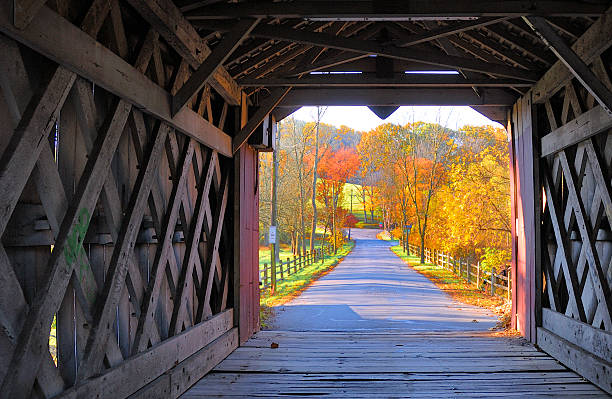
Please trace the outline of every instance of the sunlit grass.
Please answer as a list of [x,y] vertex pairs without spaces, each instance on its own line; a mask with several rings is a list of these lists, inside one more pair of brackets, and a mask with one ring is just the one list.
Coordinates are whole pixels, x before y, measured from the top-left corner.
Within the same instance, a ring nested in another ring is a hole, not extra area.
[[51,326],[49,338],[49,349],[54,362],[57,366],[57,319],[55,315],[54,316],[53,321]]
[[410,267],[414,270],[420,273],[429,279],[439,288],[450,295],[454,299],[460,302],[488,309],[496,313],[500,318],[499,327],[507,328],[507,323],[511,305],[502,298],[491,296],[486,292],[479,289],[474,285],[466,281],[451,271],[436,265],[428,263],[420,264],[420,257],[405,254],[400,244],[389,248],[393,252],[405,262]]

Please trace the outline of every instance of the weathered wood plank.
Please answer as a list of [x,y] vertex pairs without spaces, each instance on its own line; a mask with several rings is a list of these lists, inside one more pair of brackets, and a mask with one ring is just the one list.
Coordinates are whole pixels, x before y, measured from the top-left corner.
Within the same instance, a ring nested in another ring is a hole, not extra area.
[[[222,40],[214,50],[201,64],[174,96],[172,100],[172,114],[174,115],[206,84],[208,80],[213,74],[231,55],[247,36],[256,26],[259,20],[247,20],[238,23]],[[212,124],[212,117],[209,112],[209,120]]]
[[558,336],[585,350],[602,359],[612,359],[612,333],[602,330],[568,317],[560,313],[544,308],[543,311],[543,327]]
[[555,54],[602,107],[608,114],[612,115],[612,91],[610,91],[581,58],[581,57],[574,52],[553,29],[544,18],[540,17],[522,17],[543,40]]
[[[571,48],[581,60],[587,64],[591,63],[603,52],[612,45],[612,14],[604,14],[579,38],[578,38]],[[561,61],[557,61],[533,87],[533,103],[540,103],[549,98],[567,82],[573,75]]]
[[[317,332],[261,331],[234,352],[216,368],[182,396],[186,399],[213,397],[301,397],[308,395],[353,398],[370,397],[416,397],[421,398],[462,397],[594,397],[605,398],[606,394],[560,365],[553,359],[522,339],[510,339],[493,336],[489,333],[453,332],[412,333],[382,332]],[[271,348],[271,342],[277,343],[279,348]]]
[[[228,310],[150,348],[115,367],[105,371],[101,374],[88,379],[71,388],[58,397],[58,399],[79,398],[86,397],[113,398],[126,397],[154,380],[164,373],[185,360],[231,330],[233,317],[232,310]],[[113,385],[107,382],[113,380]]]
[[159,298],[159,291],[165,270],[166,263],[169,256],[174,256],[171,245],[178,216],[180,206],[185,188],[185,183],[190,165],[193,159],[194,145],[193,140],[189,140],[181,155],[181,159],[178,167],[179,172],[176,176],[171,195],[169,199],[170,204],[163,219],[162,227],[164,232],[163,236],[159,238],[150,278],[143,302],[143,306],[139,320],[134,341],[133,352],[138,353],[146,348],[148,341],[150,330],[155,327],[153,323],[154,311],[156,309]]
[[[31,24],[24,30],[17,30],[11,23],[6,10],[0,11],[0,31],[26,45],[120,97],[140,109],[157,117],[188,136],[226,156],[231,156],[231,137],[191,110],[185,108],[172,119],[171,112],[171,96],[163,89],[111,51],[105,48],[81,30],[62,18],[44,5]],[[74,51],[75,46],[82,50],[78,53]]]
[[582,114],[577,118],[554,130],[541,139],[541,145],[542,149],[541,156],[545,157],[569,147],[606,130],[612,128],[612,116],[607,113],[601,106],[597,106]]
[[109,170],[111,161],[131,108],[130,105],[120,100],[114,106],[102,128],[81,178],[72,202],[61,225],[52,254],[47,267],[48,276],[43,286],[41,295],[37,296],[32,304],[16,347],[9,371],[3,382],[1,397],[19,398],[25,396],[23,388],[32,386],[35,376],[30,370],[37,367],[41,359],[41,355],[38,346],[47,336],[54,312],[58,309],[76,263],[67,250],[69,236],[76,234],[77,228],[82,229],[87,227],[94,208]]
[[79,373],[83,378],[93,373],[102,362],[104,354],[103,350],[112,331],[110,327],[116,315],[116,307],[123,291],[132,252],[141,223],[154,179],[156,177],[167,135],[170,129],[167,125],[161,124],[153,135],[154,139],[147,159],[141,168],[133,193],[127,208],[126,213],[111,259],[110,266],[102,293],[104,300],[103,305],[95,316],[95,325],[93,326]]
[[[211,52],[194,28],[184,17],[171,0],[156,0],[152,1],[138,0],[127,0],[166,40],[189,64],[194,69],[198,69],[202,62],[209,56]],[[240,105],[240,88],[226,70],[221,65],[212,75],[211,84],[227,102],[233,105]]]
[[279,88],[273,91],[268,98],[263,101],[259,108],[246,124],[236,135],[233,139],[232,144],[232,150],[234,154],[240,149],[240,147],[246,143],[248,139],[255,130],[263,121],[268,114],[280,103],[290,90],[292,88]]
[[599,358],[587,352],[580,347],[550,332],[546,329],[541,327],[537,329],[538,337],[538,346],[553,356],[569,368],[577,371],[601,388],[605,391],[612,394],[612,366],[610,362],[605,359]]

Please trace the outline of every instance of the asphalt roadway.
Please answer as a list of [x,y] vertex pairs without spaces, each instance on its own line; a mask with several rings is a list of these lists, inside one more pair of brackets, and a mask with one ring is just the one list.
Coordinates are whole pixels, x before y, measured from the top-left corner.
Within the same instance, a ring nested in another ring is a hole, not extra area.
[[376,239],[376,234],[381,230],[363,229],[352,229],[352,237],[357,243],[352,252],[328,274],[315,282],[298,297],[286,304],[275,309],[275,315],[268,329],[292,331],[379,331],[400,330],[408,332],[433,331],[480,331],[487,330],[495,325],[497,317],[487,310],[455,301],[447,294],[440,290],[428,279],[410,268],[389,249],[392,243]]

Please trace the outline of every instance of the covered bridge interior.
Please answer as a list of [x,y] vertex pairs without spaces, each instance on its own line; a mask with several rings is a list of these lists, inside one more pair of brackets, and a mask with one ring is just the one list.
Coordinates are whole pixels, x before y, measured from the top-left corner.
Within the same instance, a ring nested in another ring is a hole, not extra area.
[[[513,325],[529,340],[606,391],[612,393],[612,189],[612,91],[612,14],[606,1],[345,1],[229,2],[214,0],[16,0],[0,2],[0,167],[0,398],[147,397],[178,397],[259,329],[257,152],[270,150],[273,124],[303,105],[366,105],[384,119],[401,105],[467,105],[507,127],[511,149],[513,241]],[[55,333],[56,353],[49,351],[50,333]]]

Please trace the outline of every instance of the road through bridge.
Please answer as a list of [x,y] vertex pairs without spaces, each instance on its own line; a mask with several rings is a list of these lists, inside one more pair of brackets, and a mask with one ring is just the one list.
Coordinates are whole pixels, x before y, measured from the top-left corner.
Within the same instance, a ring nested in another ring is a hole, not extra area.
[[299,296],[285,305],[274,308],[275,315],[268,330],[256,334],[183,395],[183,399],[250,397],[299,397],[308,396],[342,398],[524,398],[605,398],[609,396],[523,339],[496,336],[488,330],[495,326],[496,317],[484,309],[456,302],[426,278],[410,268],[389,249],[390,242],[376,239],[377,230],[352,229],[352,236],[357,241],[354,250],[328,274],[315,282]]
[[[612,13],[610,1],[358,0],[345,1],[111,0],[0,0],[0,327],[0,399],[51,398],[177,398],[244,343],[233,357],[258,347],[268,333],[248,341],[259,329],[259,282],[258,151],[270,151],[275,123],[303,105],[364,105],[384,119],[403,105],[467,105],[507,128],[510,151],[512,251],[512,324],[527,340],[607,392],[612,393]],[[382,335],[367,341],[372,350],[389,351],[394,337]],[[279,343],[306,342],[313,333],[292,332]],[[297,361],[287,369],[308,372],[318,361]],[[409,336],[405,340],[431,340],[432,351],[441,342],[438,336]],[[420,361],[440,368],[442,363],[425,355]],[[351,342],[330,332],[318,337]],[[463,361],[461,368],[479,363]]]

